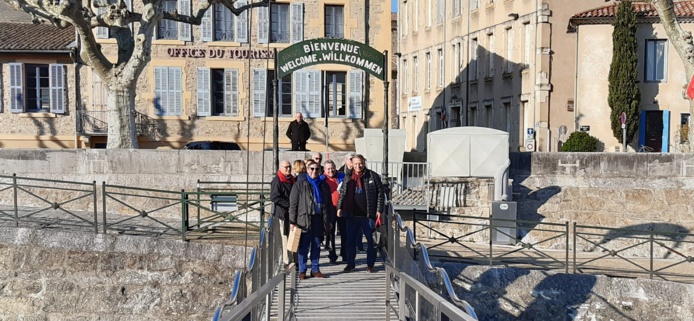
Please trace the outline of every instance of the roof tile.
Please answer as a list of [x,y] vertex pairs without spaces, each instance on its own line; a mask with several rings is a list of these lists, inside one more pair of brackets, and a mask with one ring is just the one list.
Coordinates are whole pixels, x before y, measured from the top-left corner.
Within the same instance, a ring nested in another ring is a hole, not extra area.
[[[572,19],[589,18],[607,18],[614,17],[617,11],[618,3],[593,9],[579,13],[573,16]],[[655,8],[650,3],[640,2],[634,2],[632,6],[638,17],[657,17],[658,14]],[[675,2],[675,14],[679,17],[694,17],[694,1],[682,1],[678,2]]]
[[62,29],[46,24],[33,24],[5,22],[0,22],[0,50],[7,51],[23,51],[34,50],[38,51],[47,50],[64,50],[68,49],[68,45],[74,41],[75,37],[74,28],[70,27]]

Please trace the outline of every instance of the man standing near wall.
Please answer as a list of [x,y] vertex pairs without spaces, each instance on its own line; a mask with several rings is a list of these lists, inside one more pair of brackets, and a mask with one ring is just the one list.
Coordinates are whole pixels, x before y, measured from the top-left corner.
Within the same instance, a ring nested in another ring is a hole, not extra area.
[[301,112],[295,114],[295,121],[292,121],[289,125],[286,134],[290,140],[292,145],[292,151],[306,151],[306,144],[311,135],[310,129],[307,123],[303,120],[303,116]]

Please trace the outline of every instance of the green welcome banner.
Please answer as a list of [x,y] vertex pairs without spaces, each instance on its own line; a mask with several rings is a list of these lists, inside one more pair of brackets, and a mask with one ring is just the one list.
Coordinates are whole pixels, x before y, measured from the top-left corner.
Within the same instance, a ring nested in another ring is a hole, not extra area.
[[279,78],[283,77],[295,71],[312,65],[321,64],[339,64],[352,66],[363,70],[382,80],[385,80],[385,59],[384,55],[373,48],[365,44],[351,40],[327,38],[317,38],[294,44],[278,52],[277,57],[277,67]]

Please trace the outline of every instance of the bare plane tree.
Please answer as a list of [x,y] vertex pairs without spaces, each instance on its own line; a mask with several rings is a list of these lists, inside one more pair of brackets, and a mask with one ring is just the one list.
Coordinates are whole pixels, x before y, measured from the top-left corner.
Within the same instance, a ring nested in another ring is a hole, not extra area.
[[[672,0],[648,0],[655,8],[658,13],[661,22],[671,43],[676,50],[682,61],[684,66],[687,81],[691,80],[692,75],[694,75],[694,41],[691,32],[683,30],[678,22],[675,10],[675,2]],[[694,144],[694,131],[688,130],[688,145],[685,151],[690,152],[694,151],[691,144]],[[690,100],[689,113],[694,116],[694,100]]]
[[[200,0],[197,10],[191,10],[189,15],[164,10],[164,0],[140,0],[137,5],[133,4],[133,10],[129,9],[124,0],[118,0],[114,3],[104,0],[0,0],[6,2],[16,9],[31,14],[35,23],[48,22],[60,28],[74,26],[79,38],[79,57],[84,64],[90,67],[100,77],[107,88],[108,132],[107,149],[134,149],[138,147],[134,123],[134,104],[137,81],[150,59],[152,41],[157,24],[162,20],[168,20],[196,25],[200,25],[205,12],[215,3],[222,4],[237,16],[247,10],[257,7],[267,7],[272,0],[249,1],[245,6],[235,7],[236,0]],[[93,31],[97,27],[107,27],[116,40],[118,48],[117,62],[110,61],[103,53]],[[140,25],[134,32],[129,28]]]

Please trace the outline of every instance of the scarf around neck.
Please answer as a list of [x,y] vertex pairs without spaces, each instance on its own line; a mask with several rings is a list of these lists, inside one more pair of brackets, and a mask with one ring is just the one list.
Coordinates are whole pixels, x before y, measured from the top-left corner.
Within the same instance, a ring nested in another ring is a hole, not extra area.
[[351,178],[352,180],[356,181],[357,187],[358,189],[362,189],[362,181],[361,179],[364,174],[364,171],[360,172],[362,173],[357,173],[356,171],[352,171]]
[[286,176],[283,174],[278,169],[277,175],[279,178],[280,182],[285,183],[289,183],[293,184],[295,183],[295,179],[292,175],[288,175]]
[[314,197],[316,204],[321,204],[322,202],[322,196],[320,192],[319,185],[321,181],[322,181],[320,177],[318,177],[314,179],[312,178],[308,175],[305,176],[307,180],[312,186]]

